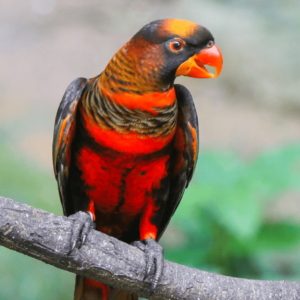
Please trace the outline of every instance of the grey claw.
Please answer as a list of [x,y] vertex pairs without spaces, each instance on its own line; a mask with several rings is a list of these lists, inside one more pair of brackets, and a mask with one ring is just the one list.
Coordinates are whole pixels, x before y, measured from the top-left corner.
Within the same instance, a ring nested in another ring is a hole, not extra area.
[[73,242],[73,243],[69,252],[68,251],[68,255],[70,255],[74,249],[76,244],[76,240],[74,241]]
[[86,235],[87,236],[85,233],[82,237],[82,239],[81,244],[79,248],[81,248],[83,245],[86,239]]
[[158,282],[152,282],[150,289],[150,295],[151,297],[154,293],[157,286]]
[[76,245],[76,240],[75,240],[72,245],[71,251],[73,251]]
[[151,287],[151,296],[153,294],[157,286],[158,282],[158,281],[153,280]]

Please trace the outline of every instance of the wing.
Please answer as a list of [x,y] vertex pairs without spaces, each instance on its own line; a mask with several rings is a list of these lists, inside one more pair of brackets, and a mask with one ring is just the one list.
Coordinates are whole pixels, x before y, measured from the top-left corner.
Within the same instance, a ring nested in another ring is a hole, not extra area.
[[72,208],[68,204],[66,192],[66,186],[68,178],[71,155],[71,144],[74,136],[76,124],[76,113],[78,104],[82,94],[82,92],[86,85],[88,79],[82,78],[77,78],[68,87],[63,97],[57,112],[55,123],[53,141],[53,166],[56,179],[58,183],[59,192],[64,214],[69,216],[72,212]]
[[191,95],[187,88],[181,85],[175,85],[175,90],[178,103],[178,119],[177,127],[174,139],[174,153],[171,164],[172,168],[170,191],[170,193],[161,223],[158,228],[157,240],[159,240],[178,206],[185,190],[187,188],[192,177],[195,169],[198,156],[199,142],[199,138],[198,119],[194,103]]

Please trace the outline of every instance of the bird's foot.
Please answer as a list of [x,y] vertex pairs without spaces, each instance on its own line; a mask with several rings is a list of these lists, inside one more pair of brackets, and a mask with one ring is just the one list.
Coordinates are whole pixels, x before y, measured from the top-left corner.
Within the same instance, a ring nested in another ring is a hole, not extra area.
[[160,279],[163,270],[164,262],[164,250],[154,239],[150,238],[142,241],[136,241],[131,244],[136,247],[145,252],[146,258],[146,272],[144,278],[144,279],[149,276],[152,268],[153,267],[155,268],[155,272],[151,285],[151,294],[153,294]]
[[71,243],[70,241],[71,247],[69,253],[68,251],[68,256],[73,251],[78,241],[80,242],[78,248],[79,249],[82,247],[91,228],[91,227],[94,228],[94,224],[92,214],[81,211],[78,212],[68,217],[68,218],[74,221],[72,232]]

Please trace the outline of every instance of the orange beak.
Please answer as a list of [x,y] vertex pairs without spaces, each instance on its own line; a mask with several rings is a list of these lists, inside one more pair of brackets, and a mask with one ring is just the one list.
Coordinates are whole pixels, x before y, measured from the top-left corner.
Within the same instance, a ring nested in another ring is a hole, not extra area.
[[[179,66],[177,70],[175,75],[178,76],[182,75],[197,78],[217,78],[222,70],[223,62],[222,55],[219,49],[215,44],[211,48],[207,48],[202,50],[197,54],[191,57],[186,61]],[[208,65],[214,67],[215,67],[215,77],[212,73],[208,72],[204,65]]]

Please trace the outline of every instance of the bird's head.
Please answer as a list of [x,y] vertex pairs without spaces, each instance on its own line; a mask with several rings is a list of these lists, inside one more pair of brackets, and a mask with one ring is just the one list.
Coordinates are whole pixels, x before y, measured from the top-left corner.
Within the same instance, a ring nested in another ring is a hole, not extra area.
[[[112,80],[113,89],[118,89],[139,93],[160,91],[169,89],[173,84],[176,77],[181,75],[199,78],[216,78],[221,72],[223,63],[222,59],[222,55],[219,49],[215,44],[213,35],[205,28],[193,22],[175,19],[166,19],[152,22],[146,25],[128,42],[117,52],[108,65],[105,70],[105,76],[107,80]],[[205,64],[216,68],[215,76],[206,69]]]

